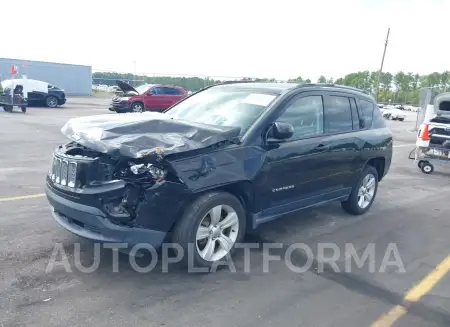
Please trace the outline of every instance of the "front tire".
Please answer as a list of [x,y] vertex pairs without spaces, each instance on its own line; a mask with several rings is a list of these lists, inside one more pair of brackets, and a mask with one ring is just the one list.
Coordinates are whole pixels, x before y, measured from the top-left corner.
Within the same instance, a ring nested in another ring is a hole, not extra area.
[[239,200],[231,194],[224,192],[213,192],[202,195],[198,198],[187,207],[182,217],[175,227],[171,242],[176,243],[182,247],[184,251],[182,262],[185,266],[189,263],[193,263],[194,267],[209,267],[213,264],[226,258],[234,252],[236,244],[242,241],[245,233],[246,217],[244,208]]
[[58,99],[56,97],[52,96],[48,96],[45,100],[45,102],[46,106],[52,108],[56,108],[58,105]]
[[21,107],[22,112],[25,113],[26,113],[26,107]]
[[137,113],[137,112],[141,113],[144,112],[144,104],[140,102],[134,102],[131,106],[131,111]]
[[343,209],[347,212],[354,215],[361,215],[367,212],[370,208],[375,198],[377,192],[378,186],[378,174],[376,169],[372,166],[368,165],[362,172],[357,182],[353,188],[348,200],[341,203]]

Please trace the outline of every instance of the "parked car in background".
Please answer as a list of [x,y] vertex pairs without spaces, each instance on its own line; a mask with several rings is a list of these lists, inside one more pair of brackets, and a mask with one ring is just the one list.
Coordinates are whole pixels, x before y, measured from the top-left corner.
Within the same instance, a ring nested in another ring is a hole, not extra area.
[[159,84],[146,84],[135,88],[129,84],[122,81],[117,81],[118,87],[122,90],[123,94],[121,95],[114,96],[109,110],[120,113],[125,112],[133,112],[154,111],[161,112],[170,107],[188,95],[188,93],[184,88],[176,86]]
[[395,108],[390,108],[382,111],[382,114],[385,119],[390,119],[395,120],[404,121],[406,117],[406,115],[401,109]]
[[53,108],[62,105],[66,103],[66,98],[65,91],[58,87],[43,81],[36,80],[30,79],[9,79],[1,82],[3,89],[8,88],[13,88],[13,85],[22,84],[24,97],[26,98],[29,106],[36,105],[41,106],[45,106]]

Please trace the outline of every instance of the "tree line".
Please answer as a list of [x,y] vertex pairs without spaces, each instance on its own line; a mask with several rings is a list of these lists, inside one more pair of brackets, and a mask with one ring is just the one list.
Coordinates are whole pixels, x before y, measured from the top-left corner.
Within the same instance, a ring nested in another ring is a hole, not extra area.
[[[316,82],[321,83],[331,83],[359,88],[373,94],[377,93],[376,88],[378,83],[378,95],[377,100],[380,102],[386,102],[415,104],[419,103],[420,89],[426,87],[433,87],[438,92],[450,91],[450,71],[436,72],[426,75],[421,75],[410,72],[398,72],[394,74],[387,72],[382,72],[379,77],[378,72],[362,71],[351,73],[336,79],[320,76]],[[96,72],[92,74],[94,84],[115,85],[115,80],[122,80],[129,81],[133,85],[139,85],[144,83],[153,84],[162,84],[177,85],[191,91],[196,91],[207,86],[222,82],[221,80],[215,80],[210,78],[192,77],[182,77],[160,76],[155,77],[142,75],[137,75],[112,72]],[[246,77],[238,80],[250,80],[258,82],[276,82],[275,78],[261,78],[257,79]],[[311,79],[299,77],[294,79],[290,79],[286,82],[305,83],[311,83]]]

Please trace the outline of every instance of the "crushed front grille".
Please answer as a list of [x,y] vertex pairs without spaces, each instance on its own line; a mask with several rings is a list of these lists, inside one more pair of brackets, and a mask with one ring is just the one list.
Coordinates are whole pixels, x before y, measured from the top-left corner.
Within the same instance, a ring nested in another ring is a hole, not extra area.
[[77,167],[77,162],[64,159],[54,156],[52,166],[52,170],[50,173],[51,179],[54,183],[70,187],[76,187]]

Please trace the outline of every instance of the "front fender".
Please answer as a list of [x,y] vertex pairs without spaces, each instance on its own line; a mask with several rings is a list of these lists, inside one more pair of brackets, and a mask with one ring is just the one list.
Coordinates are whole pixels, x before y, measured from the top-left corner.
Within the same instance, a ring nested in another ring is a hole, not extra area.
[[265,150],[259,147],[235,147],[237,148],[223,149],[191,157],[169,162],[172,168],[176,174],[191,191],[195,193],[242,181],[252,181],[265,162]]

